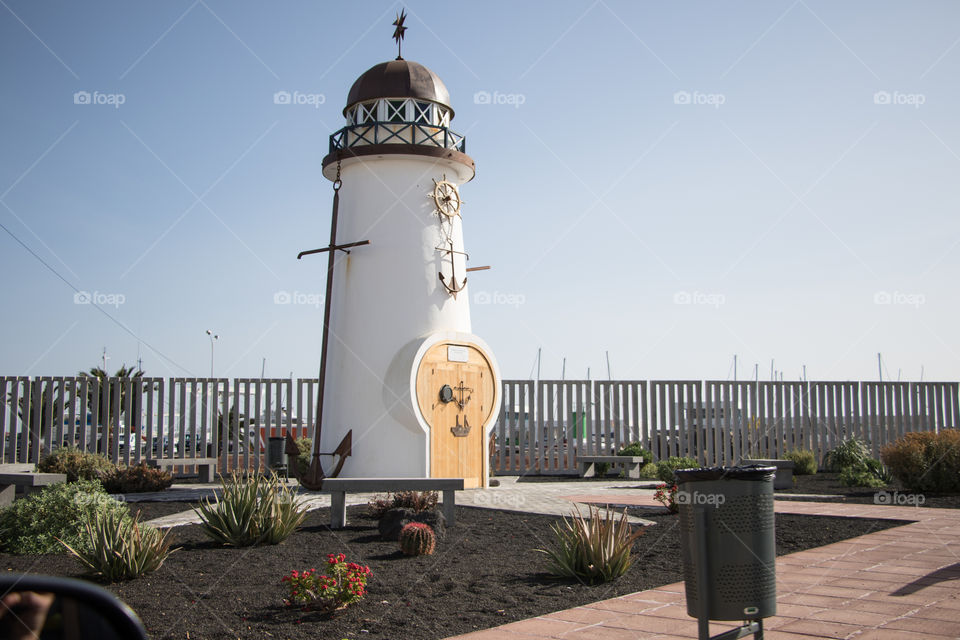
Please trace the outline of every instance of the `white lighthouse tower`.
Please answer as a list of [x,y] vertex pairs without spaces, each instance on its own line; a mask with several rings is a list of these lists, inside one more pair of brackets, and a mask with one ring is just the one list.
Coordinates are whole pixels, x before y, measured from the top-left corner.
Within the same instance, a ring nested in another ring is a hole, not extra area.
[[336,251],[331,290],[323,408],[319,451],[330,452],[352,431],[352,450],[340,473],[349,477],[463,477],[467,486],[485,486],[488,472],[487,441],[500,405],[499,369],[488,346],[471,332],[466,248],[462,220],[471,214],[460,198],[460,187],[475,176],[475,164],[465,151],[465,138],[449,129],[454,114],[447,88],[437,75],[423,65],[400,58],[371,67],[352,84],[343,113],[347,124],[330,137],[329,153],[323,160],[323,175],[339,186],[339,219],[330,244],[370,241],[364,245]]

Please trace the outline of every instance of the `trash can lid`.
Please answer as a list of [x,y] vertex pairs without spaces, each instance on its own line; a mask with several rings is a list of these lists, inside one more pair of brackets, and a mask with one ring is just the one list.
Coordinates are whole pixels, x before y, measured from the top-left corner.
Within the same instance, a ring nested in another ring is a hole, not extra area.
[[771,481],[776,473],[776,467],[763,465],[746,465],[745,466],[719,467],[675,470],[675,474],[680,482],[713,481],[723,479],[731,479],[753,481]]

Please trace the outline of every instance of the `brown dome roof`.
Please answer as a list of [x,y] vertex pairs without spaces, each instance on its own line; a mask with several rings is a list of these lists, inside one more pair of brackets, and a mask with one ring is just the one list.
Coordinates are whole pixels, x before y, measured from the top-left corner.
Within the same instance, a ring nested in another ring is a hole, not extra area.
[[449,92],[440,78],[433,72],[419,63],[401,59],[378,64],[363,73],[353,84],[349,92],[346,106],[344,112],[357,103],[380,98],[416,98],[438,103],[449,108]]

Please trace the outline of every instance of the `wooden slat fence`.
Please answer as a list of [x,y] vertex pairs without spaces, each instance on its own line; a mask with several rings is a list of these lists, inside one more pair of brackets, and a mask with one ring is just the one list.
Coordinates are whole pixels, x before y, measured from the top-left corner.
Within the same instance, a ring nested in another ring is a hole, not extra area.
[[[659,380],[652,381],[506,380],[502,382],[503,402],[491,443],[491,468],[498,474],[576,474],[577,455],[612,453],[629,442],[640,441],[660,459],[673,455],[691,456],[706,465],[730,465],[746,458],[775,458],[794,448],[812,449],[822,463],[823,455],[847,437],[862,438],[876,457],[882,447],[910,431],[936,431],[960,426],[958,382],[854,382],[844,381],[774,382]],[[266,463],[266,439],[289,431],[298,437],[310,435],[315,418],[317,379],[251,378],[117,378],[0,376],[0,463],[35,463],[54,447],[70,444],[107,455],[114,462],[132,464],[151,458],[217,457],[221,474],[234,469],[261,469]]]
[[[289,431],[296,437],[308,436],[314,420],[317,389],[317,379],[215,378],[110,378],[103,380],[90,376],[64,377],[44,377],[0,376],[0,463],[33,463],[56,447],[68,445],[102,453],[115,463],[134,464],[153,458],[180,459],[195,457],[218,457],[220,473],[243,469],[262,469],[266,463],[266,439]],[[189,474],[195,470],[187,464],[178,469]]]
[[960,405],[957,382],[861,382],[839,381],[784,382],[714,381],[615,381],[503,380],[503,405],[493,433],[491,467],[496,474],[577,474],[576,455],[608,454],[633,441],[639,441],[659,459],[677,455],[691,457],[708,466],[736,464],[747,458],[776,458],[797,447],[812,450],[822,464],[824,454],[850,436],[864,439],[875,458],[883,447],[910,431],[933,431],[960,426]]

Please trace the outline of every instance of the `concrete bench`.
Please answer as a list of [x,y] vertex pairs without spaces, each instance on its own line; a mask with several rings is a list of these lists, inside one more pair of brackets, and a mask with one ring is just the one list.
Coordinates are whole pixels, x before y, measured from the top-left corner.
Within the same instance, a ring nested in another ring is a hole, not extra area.
[[0,506],[9,506],[15,501],[17,487],[21,487],[25,496],[44,487],[57,483],[66,482],[66,474],[58,473],[38,473],[32,471],[34,465],[0,465]]
[[199,481],[203,483],[210,483],[214,482],[215,473],[218,463],[218,459],[214,457],[202,457],[200,458],[159,458],[149,459],[144,462],[149,466],[162,469],[177,466],[196,466],[199,474]]
[[322,483],[321,491],[331,493],[331,529],[338,529],[346,526],[346,493],[365,493],[409,491],[442,491],[442,508],[447,526],[453,526],[455,522],[455,491],[464,489],[464,480],[460,478],[325,478]]
[[591,456],[587,455],[577,457],[580,476],[586,478],[596,476],[596,464],[608,464],[615,468],[618,467],[625,471],[628,478],[639,479],[639,475],[640,468],[644,461],[644,458],[640,456],[627,456],[607,455]]
[[793,473],[795,466],[795,462],[791,460],[779,459],[748,459],[740,461],[740,465],[753,465],[772,466],[776,467],[776,471],[774,479],[774,490],[790,489],[793,488]]

